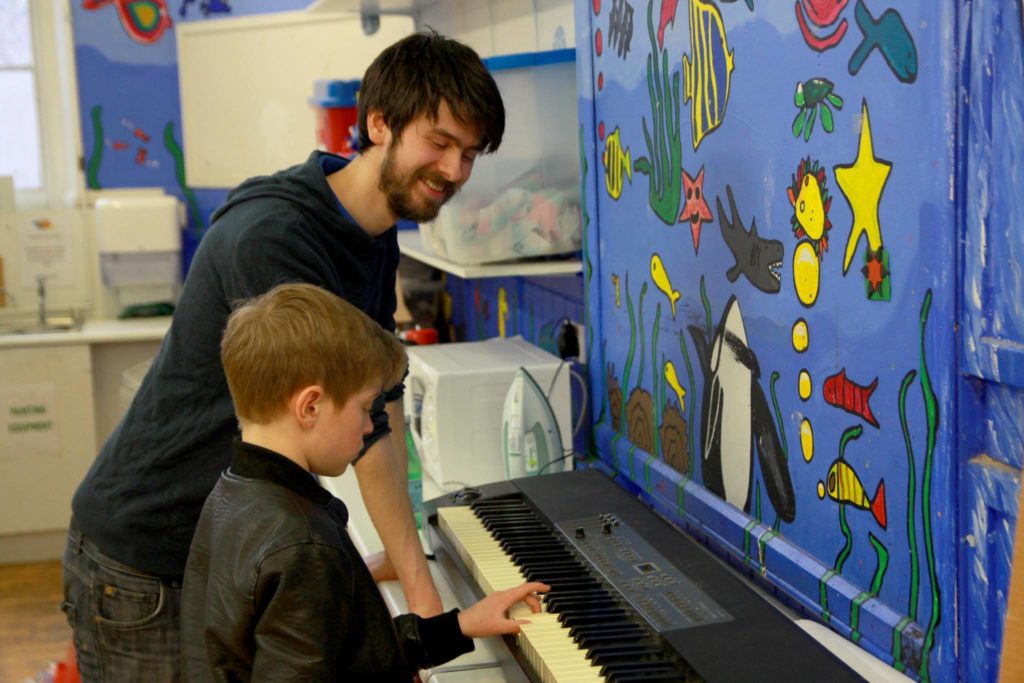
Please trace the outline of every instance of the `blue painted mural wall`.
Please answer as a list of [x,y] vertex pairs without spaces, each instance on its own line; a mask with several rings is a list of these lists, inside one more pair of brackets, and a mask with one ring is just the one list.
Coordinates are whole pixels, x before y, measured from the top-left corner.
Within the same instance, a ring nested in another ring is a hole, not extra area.
[[585,265],[595,451],[602,464],[638,488],[650,503],[793,604],[911,676],[927,680],[995,680],[1020,469],[1021,281],[1017,255],[1022,247],[1021,176],[1012,164],[1021,153],[1020,1],[898,4],[883,1],[577,0],[576,9]]

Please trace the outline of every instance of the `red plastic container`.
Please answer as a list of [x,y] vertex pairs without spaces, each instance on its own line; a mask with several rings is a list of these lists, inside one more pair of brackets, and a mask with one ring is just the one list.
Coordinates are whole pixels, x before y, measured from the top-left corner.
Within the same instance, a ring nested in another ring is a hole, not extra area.
[[350,158],[358,152],[358,114],[356,105],[358,93],[359,80],[317,80],[315,84],[313,97],[308,100],[313,107],[316,115],[316,133],[318,146],[326,151]]

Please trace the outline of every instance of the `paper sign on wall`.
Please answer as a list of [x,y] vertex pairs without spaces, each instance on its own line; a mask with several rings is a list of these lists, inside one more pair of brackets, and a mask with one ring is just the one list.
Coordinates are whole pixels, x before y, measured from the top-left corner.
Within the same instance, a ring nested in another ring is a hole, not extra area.
[[22,279],[22,287],[32,287],[36,286],[36,278],[41,276],[46,278],[48,286],[54,285],[69,286],[74,285],[74,267],[72,259],[72,247],[70,231],[66,214],[62,213],[20,212],[16,217],[22,257],[21,265]]
[[51,382],[17,383],[0,385],[0,410],[2,414],[0,437],[0,457],[57,457],[60,451],[59,444],[55,383]]

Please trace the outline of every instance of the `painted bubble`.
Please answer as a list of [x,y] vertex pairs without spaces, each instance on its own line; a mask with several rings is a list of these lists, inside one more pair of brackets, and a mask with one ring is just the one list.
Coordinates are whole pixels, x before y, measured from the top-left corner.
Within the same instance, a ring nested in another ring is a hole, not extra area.
[[810,398],[812,390],[812,383],[810,375],[808,371],[804,369],[802,369],[799,374],[798,383],[798,389],[801,400],[806,401]]
[[824,499],[826,493],[825,488],[824,482],[819,480],[817,487],[817,492],[819,499]]
[[792,339],[793,347],[797,352],[802,353],[808,348],[809,342],[809,332],[807,324],[805,320],[801,318],[793,325],[792,332]]
[[814,447],[813,438],[813,430],[810,422],[806,417],[801,421],[800,430],[800,438],[803,455],[806,462],[810,462],[813,457],[813,451]]
[[814,304],[818,296],[820,265],[812,243],[806,240],[799,242],[794,252],[793,263],[793,274],[794,284],[798,298],[803,305],[808,307]]

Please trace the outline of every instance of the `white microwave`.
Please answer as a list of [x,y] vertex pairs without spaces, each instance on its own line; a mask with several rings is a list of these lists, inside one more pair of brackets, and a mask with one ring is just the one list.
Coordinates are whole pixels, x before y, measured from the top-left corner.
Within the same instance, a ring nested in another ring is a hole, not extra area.
[[572,448],[570,381],[570,364],[519,337],[482,341],[408,347],[409,373],[405,381],[404,411],[424,472],[444,491],[506,479],[502,445],[502,416],[505,399],[518,368],[525,368],[545,391],[559,428],[564,452]]

